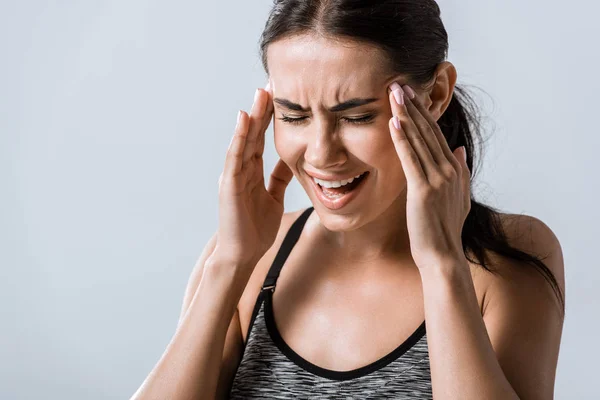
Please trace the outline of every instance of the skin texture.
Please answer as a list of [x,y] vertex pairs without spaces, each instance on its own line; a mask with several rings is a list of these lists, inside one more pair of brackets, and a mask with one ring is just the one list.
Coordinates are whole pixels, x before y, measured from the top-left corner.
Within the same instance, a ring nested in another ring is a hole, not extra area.
[[[283,214],[284,191],[294,174],[309,194],[317,212],[311,215],[278,280],[273,299],[274,318],[284,341],[297,353],[314,364],[337,371],[356,369],[382,357],[409,336],[425,317],[434,399],[551,399],[563,323],[548,283],[531,267],[488,253],[498,277],[468,263],[460,251],[460,232],[468,207],[468,172],[460,151],[448,152],[436,122],[449,104],[457,74],[448,61],[438,67],[434,84],[417,90],[417,97],[400,107],[395,101],[393,82],[403,84],[403,77],[386,75],[382,55],[365,44],[327,40],[320,37],[301,37],[272,44],[268,52],[272,89],[258,90],[250,115],[241,111],[219,183],[219,230],[203,251],[187,286],[179,327],[160,360],[133,398],[142,399],[226,398],[239,362],[258,291],[289,227],[302,210]],[[531,216],[500,216],[512,246],[542,256],[564,292],[564,269],[560,244],[548,226]],[[368,187],[345,209],[331,212],[314,199],[305,171],[354,175],[367,169],[370,173]],[[265,186],[263,171],[264,132],[271,119],[275,100],[275,143],[280,157]],[[284,111],[290,117],[292,110],[280,108],[282,97],[306,107],[304,124],[290,126],[278,119]],[[328,108],[354,97],[372,97],[378,101],[336,114]],[[376,114],[371,124],[353,125],[344,119],[368,112]],[[392,114],[400,119],[402,130],[394,129]]]
[[[358,261],[392,257],[409,252],[409,240],[406,217],[406,201],[407,181],[390,133],[388,124],[392,114],[388,93],[391,82],[406,83],[406,77],[382,74],[383,59],[379,51],[366,45],[347,42],[340,43],[322,38],[299,36],[270,44],[267,55],[275,109],[274,129],[276,150],[308,194],[327,234],[328,242],[333,244],[333,249],[344,249],[345,258]],[[349,175],[370,171],[369,182],[361,196],[342,209],[334,212],[323,206],[312,192],[311,179],[305,171]],[[456,74],[452,63],[441,65],[435,89],[420,93],[419,97],[436,120],[443,114],[450,100]],[[337,113],[330,112],[328,108],[353,98],[377,98],[376,102]],[[311,110],[307,113],[290,110],[278,103],[276,99],[286,99]],[[368,124],[355,125],[344,119],[361,117],[367,114],[374,114],[374,119]],[[284,115],[293,118],[307,117],[297,126],[280,120]]]
[[[297,268],[292,279],[283,274],[274,298],[276,319],[286,343],[317,365],[342,370],[367,364],[364,360],[340,360],[343,346],[338,350],[330,350],[335,343],[308,343],[302,338],[319,336],[308,314],[329,322],[342,313],[366,320],[368,316],[353,306],[366,303],[360,293],[351,291],[367,279],[372,283],[369,294],[378,293],[380,308],[394,289],[385,290],[385,283],[395,279],[398,289],[418,273],[422,289],[411,292],[421,302],[427,325],[434,398],[489,399],[551,399],[563,322],[548,284],[533,268],[503,257],[492,257],[494,266],[503,272],[500,277],[486,276],[475,281],[473,272],[476,268],[467,261],[461,249],[460,232],[469,208],[469,172],[460,150],[449,151],[436,123],[449,104],[457,75],[452,63],[446,62],[439,65],[434,83],[426,88],[415,88],[416,98],[398,106],[389,87],[394,81],[404,87],[406,77],[386,74],[382,54],[368,45],[313,36],[297,36],[270,44],[267,55],[274,108],[275,145],[278,153],[308,194],[316,212],[308,221],[305,240],[286,264],[290,275],[295,265],[318,272],[327,285],[307,281],[310,274]],[[515,246],[531,253],[549,255],[544,261],[556,277],[564,293],[564,267],[560,245],[555,235],[544,223],[528,215],[503,219]],[[341,210],[333,211],[323,206],[313,194],[308,171],[326,174],[356,175],[366,170],[370,172],[367,190]],[[375,102],[341,112],[331,112],[329,108],[353,98],[377,98]],[[362,117],[366,114],[375,114],[371,123],[355,125],[345,119]],[[361,354],[387,354],[381,348],[393,348],[388,342],[375,350],[362,348]],[[334,312],[326,308],[345,293],[349,302],[340,301]],[[283,116],[305,119],[294,126],[279,119]],[[281,99],[301,105],[306,111],[291,110]],[[402,129],[396,130],[391,120],[393,114],[399,117]],[[293,294],[308,288],[312,291],[310,298]],[[393,306],[384,313],[394,319]],[[250,301],[241,307],[249,310]],[[364,344],[365,336],[355,341]],[[351,312],[347,305],[354,300]]]

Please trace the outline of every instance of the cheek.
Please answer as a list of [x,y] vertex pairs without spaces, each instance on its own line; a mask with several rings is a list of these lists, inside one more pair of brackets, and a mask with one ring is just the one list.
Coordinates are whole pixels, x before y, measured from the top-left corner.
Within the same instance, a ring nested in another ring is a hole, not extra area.
[[295,137],[294,135],[284,129],[280,129],[274,128],[274,143],[276,151],[280,158],[291,168],[295,169],[296,163],[300,154],[302,150],[301,145]]
[[357,151],[356,155],[366,163],[378,169],[384,169],[380,173],[386,172],[389,168],[393,168],[397,169],[401,167],[400,161],[396,153],[393,142],[391,138],[387,124],[378,124],[378,126],[365,130],[358,135],[348,135],[347,139],[352,138],[352,148]]
[[[395,148],[388,128],[386,124],[372,131],[361,140],[355,142],[353,148],[360,152],[359,158],[376,170],[379,178],[382,182],[388,182],[379,189],[386,192],[390,191],[395,192],[405,186],[406,179],[403,170],[402,165]],[[391,185],[390,182],[395,182],[399,185]],[[368,140],[363,139],[366,137]]]

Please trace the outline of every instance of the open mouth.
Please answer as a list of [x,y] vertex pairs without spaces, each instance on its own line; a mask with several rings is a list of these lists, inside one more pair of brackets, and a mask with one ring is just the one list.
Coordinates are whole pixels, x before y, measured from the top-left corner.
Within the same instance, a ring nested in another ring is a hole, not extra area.
[[366,171],[351,182],[337,188],[333,187],[325,187],[320,184],[315,182],[321,191],[324,195],[331,199],[335,199],[341,197],[354,190],[363,182],[369,173],[370,172]]

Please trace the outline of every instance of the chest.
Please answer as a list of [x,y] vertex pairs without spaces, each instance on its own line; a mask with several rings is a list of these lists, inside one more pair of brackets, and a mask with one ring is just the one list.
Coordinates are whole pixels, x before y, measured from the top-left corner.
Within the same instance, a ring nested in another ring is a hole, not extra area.
[[[406,268],[402,273],[386,274],[387,267],[356,269],[361,273],[349,274],[345,271],[343,275],[351,277],[343,280],[326,275],[325,269],[319,269],[318,263],[298,258],[291,254],[280,274],[270,302],[271,314],[282,340],[303,359],[319,367],[335,371],[348,371],[368,365],[388,355],[405,342],[418,330],[425,318],[421,278],[417,268]],[[248,325],[254,303],[248,302],[244,310],[240,307],[243,340],[247,338]],[[483,300],[483,290],[474,273],[474,281],[480,306]],[[257,286],[256,293],[261,289]]]
[[333,287],[309,289],[296,293],[291,289],[285,290],[283,285],[272,294],[271,309],[272,315],[282,340],[301,357],[313,364],[326,369],[337,371],[346,371],[360,368],[379,360],[392,352],[411,337],[424,321],[422,293],[418,285],[405,284],[386,288],[381,287],[359,288],[354,289]]

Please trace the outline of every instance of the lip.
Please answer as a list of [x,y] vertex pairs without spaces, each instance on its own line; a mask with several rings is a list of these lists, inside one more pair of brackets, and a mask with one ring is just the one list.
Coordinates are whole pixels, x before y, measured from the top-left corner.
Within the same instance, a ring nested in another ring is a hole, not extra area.
[[361,190],[365,186],[366,182],[369,178],[370,173],[368,173],[359,183],[357,187],[348,193],[336,199],[331,199],[325,196],[320,186],[311,177],[310,179],[313,189],[315,195],[324,206],[331,210],[336,210],[340,209],[345,206],[360,194]]
[[355,173],[354,175],[348,175],[344,176],[340,175],[335,176],[329,175],[329,176],[311,172],[306,171],[307,175],[308,175],[315,178],[328,181],[338,181],[347,180],[356,176],[364,173],[368,171],[363,171],[359,173]]

